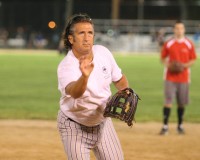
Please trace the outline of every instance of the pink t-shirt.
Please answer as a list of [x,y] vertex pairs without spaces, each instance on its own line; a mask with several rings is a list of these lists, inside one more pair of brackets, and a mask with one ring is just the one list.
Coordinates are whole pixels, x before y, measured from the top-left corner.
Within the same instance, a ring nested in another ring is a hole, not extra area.
[[93,45],[93,51],[94,59],[93,57],[94,68],[89,77],[86,91],[84,93],[80,98],[75,99],[69,95],[65,94],[65,87],[71,82],[78,80],[82,74],[79,68],[79,63],[78,59],[74,56],[73,52],[70,50],[67,55],[60,63],[57,70],[58,76],[58,88],[61,93],[60,104],[60,108],[63,113],[68,117],[72,119],[77,122],[86,126],[94,126],[100,124],[104,120],[103,113],[105,107],[108,100],[111,95],[110,84],[121,79],[122,75],[121,70],[116,63],[110,51],[106,48],[102,46],[98,45]]

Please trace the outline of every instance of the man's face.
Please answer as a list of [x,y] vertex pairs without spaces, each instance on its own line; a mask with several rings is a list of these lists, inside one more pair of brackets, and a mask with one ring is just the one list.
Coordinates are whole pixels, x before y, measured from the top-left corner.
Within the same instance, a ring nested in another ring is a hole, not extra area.
[[174,33],[176,38],[183,38],[185,33],[185,28],[183,23],[177,23],[176,25],[175,23],[174,29]]
[[94,40],[94,30],[93,25],[87,22],[81,22],[74,25],[73,30],[74,30],[73,35],[71,35],[69,36],[69,40],[72,45],[72,49],[76,52],[81,55],[85,55],[86,54],[91,53]]

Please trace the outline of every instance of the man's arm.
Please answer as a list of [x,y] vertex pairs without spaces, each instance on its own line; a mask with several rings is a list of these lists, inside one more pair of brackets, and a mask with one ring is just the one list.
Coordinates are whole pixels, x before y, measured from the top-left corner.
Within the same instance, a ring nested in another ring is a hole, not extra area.
[[162,62],[164,66],[168,68],[169,66],[169,60],[168,62],[167,58],[162,58],[161,56],[161,62]]
[[118,90],[121,90],[126,88],[130,85],[128,85],[128,81],[125,75],[122,75],[122,77],[119,81],[113,82],[115,86]]
[[81,77],[76,81],[70,83],[66,86],[65,90],[66,94],[68,94],[72,96],[74,98],[78,98],[82,96],[86,89],[87,85],[88,79],[94,67],[94,64],[89,62],[86,58],[87,57],[82,57],[79,59],[80,65],[80,69],[82,73]]
[[[195,59],[191,60],[188,62],[187,63],[183,63],[184,68],[188,68],[192,66],[194,64],[195,60],[193,60]],[[169,66],[169,60],[168,62],[167,58],[161,58],[161,62],[165,65],[164,66],[168,68]]]
[[183,64],[184,68],[188,68],[192,66],[194,64],[195,60],[191,60],[187,63],[185,63]]
[[78,80],[70,83],[66,86],[65,91],[66,93],[70,95],[74,98],[78,98],[82,96],[86,89],[87,85],[88,78],[83,76],[81,76]]

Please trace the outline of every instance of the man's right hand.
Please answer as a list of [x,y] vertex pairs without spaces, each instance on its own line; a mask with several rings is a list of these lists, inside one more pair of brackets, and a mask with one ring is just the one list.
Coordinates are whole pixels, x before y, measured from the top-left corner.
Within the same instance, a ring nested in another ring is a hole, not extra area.
[[89,61],[85,56],[81,56],[83,57],[80,57],[79,61],[80,65],[80,69],[82,73],[82,74],[78,80],[76,81],[74,81],[68,84],[65,89],[66,93],[70,95],[74,98],[78,98],[82,96],[85,91],[87,87],[87,85],[88,79],[94,67],[94,64]]
[[81,56],[79,59],[80,66],[80,70],[81,70],[83,76],[88,78],[90,75],[94,67],[94,64],[87,59],[86,56]]

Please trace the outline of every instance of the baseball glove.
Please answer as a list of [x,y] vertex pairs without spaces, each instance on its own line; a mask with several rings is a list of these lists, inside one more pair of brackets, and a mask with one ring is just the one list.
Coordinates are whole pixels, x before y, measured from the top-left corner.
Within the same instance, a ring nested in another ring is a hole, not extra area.
[[184,67],[182,63],[175,61],[173,61],[170,63],[168,68],[171,73],[179,73],[183,71],[184,69]]
[[116,118],[126,122],[128,126],[132,126],[133,125],[132,121],[134,120],[134,116],[137,108],[138,100],[140,100],[139,96],[130,88],[126,88],[124,89],[119,91],[111,97],[111,98],[108,102],[105,109],[104,113],[104,117],[107,117]]

